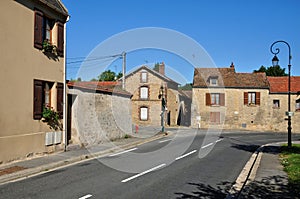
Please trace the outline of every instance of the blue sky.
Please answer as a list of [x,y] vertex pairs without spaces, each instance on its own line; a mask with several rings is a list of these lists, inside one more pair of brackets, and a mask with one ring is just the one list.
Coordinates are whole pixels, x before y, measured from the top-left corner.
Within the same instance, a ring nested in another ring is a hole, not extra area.
[[[88,0],[82,1],[62,0],[69,11],[71,17],[67,25],[67,78],[77,78],[81,67],[81,62],[89,56],[95,47],[115,35],[132,29],[148,27],[154,27],[170,29],[185,35],[201,45],[213,60],[217,67],[228,67],[233,61],[237,72],[251,72],[262,65],[271,66],[271,60],[273,56],[270,51],[270,45],[277,40],[285,40],[290,44],[292,51],[292,76],[300,75],[300,0],[294,0],[207,0],[131,0],[127,1],[121,0]],[[127,56],[127,71],[141,64],[151,65],[157,62],[163,62],[182,76],[186,82],[192,82],[193,66],[181,57],[175,54],[157,49],[142,49],[133,52],[129,52]],[[122,59],[104,59],[97,62],[90,62],[90,66],[95,78],[105,69],[110,69],[117,72],[121,71]],[[286,68],[288,63],[288,50],[285,45],[279,44],[280,51],[278,55],[281,67]],[[110,56],[104,52],[97,57]],[[86,81],[92,76],[87,76]]]

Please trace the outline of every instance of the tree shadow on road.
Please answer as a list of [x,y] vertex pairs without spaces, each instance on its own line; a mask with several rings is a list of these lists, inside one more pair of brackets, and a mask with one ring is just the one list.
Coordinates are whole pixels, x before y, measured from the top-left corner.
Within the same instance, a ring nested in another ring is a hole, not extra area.
[[254,181],[250,183],[242,190],[240,194],[238,192],[234,194],[230,195],[229,191],[233,184],[229,182],[223,182],[219,184],[215,187],[202,183],[188,183],[189,185],[194,186],[195,190],[189,193],[176,192],[175,194],[177,199],[218,199],[231,198],[238,199],[236,198],[243,199],[299,199],[300,196],[295,193],[287,183],[284,177],[277,175],[279,176],[275,176],[264,178],[259,181]]

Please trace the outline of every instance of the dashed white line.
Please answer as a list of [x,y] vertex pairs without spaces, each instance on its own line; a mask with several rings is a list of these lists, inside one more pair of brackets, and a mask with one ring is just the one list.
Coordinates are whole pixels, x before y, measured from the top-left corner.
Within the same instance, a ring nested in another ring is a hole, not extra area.
[[159,141],[159,143],[162,143],[167,142],[173,140],[171,139],[167,139],[165,140]]
[[194,150],[184,155],[178,157],[174,160],[178,160],[183,158],[196,152],[198,150]]
[[224,139],[220,139],[215,142],[217,143],[223,140]]
[[136,150],[138,148],[133,148],[131,149],[127,150],[114,154],[108,156],[111,157],[123,154],[129,152]]
[[87,195],[86,195],[82,197],[78,198],[81,199],[86,199],[92,197],[92,196],[93,195],[89,194]]
[[167,164],[162,164],[160,165],[159,165],[143,172],[128,178],[121,181],[122,182],[124,183],[139,177],[153,171],[165,166]]
[[210,143],[206,145],[201,147],[203,149],[212,145],[214,144],[212,143]]

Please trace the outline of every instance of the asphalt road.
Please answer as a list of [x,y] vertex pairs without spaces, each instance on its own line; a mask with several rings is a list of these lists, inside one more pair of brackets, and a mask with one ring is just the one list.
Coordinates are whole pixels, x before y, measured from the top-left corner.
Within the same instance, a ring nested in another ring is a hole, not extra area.
[[224,198],[231,186],[235,181],[244,166],[257,147],[263,144],[281,141],[286,141],[288,135],[275,133],[232,132],[200,131],[189,129],[169,129],[173,132],[172,136],[144,144],[126,151],[119,153],[111,154],[97,159],[81,162],[77,164],[59,169],[20,181],[10,183],[0,186],[0,198],[68,198],[72,199],[103,198],[190,198],[194,197],[219,198]]

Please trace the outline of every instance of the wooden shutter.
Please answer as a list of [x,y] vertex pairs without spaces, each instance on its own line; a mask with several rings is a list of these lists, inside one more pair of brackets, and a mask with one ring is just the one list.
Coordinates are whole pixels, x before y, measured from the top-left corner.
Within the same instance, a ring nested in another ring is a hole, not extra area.
[[60,22],[57,23],[57,29],[58,27],[57,31],[58,35],[57,36],[57,52],[59,56],[63,57],[64,55],[64,25]]
[[225,106],[225,94],[224,93],[220,93],[220,106]]
[[33,107],[33,119],[34,119],[38,120],[42,118],[43,104],[43,82],[40,80],[34,80],[34,90]]
[[206,106],[210,106],[211,104],[211,97],[210,93],[206,93]]
[[244,105],[248,105],[248,92],[244,92]]
[[255,103],[256,105],[260,105],[260,92],[256,92],[255,97]]
[[35,11],[35,15],[34,28],[34,47],[40,49],[44,48],[43,47],[43,13],[39,11]]
[[64,87],[63,83],[57,83],[57,111],[59,115],[59,116],[62,120],[63,116],[63,99]]

